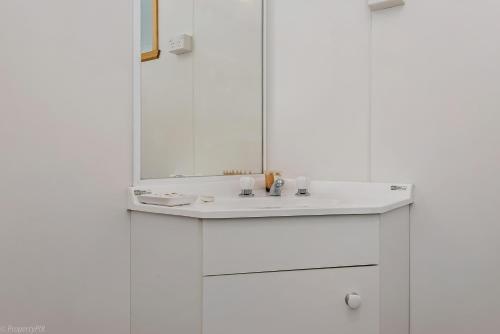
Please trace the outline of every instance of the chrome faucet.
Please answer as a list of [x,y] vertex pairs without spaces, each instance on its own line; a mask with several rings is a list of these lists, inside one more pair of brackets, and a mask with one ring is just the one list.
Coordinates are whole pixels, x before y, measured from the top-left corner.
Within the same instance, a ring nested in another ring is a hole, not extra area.
[[281,196],[282,189],[285,183],[285,182],[281,177],[277,176],[274,181],[270,189],[270,191],[269,195],[272,196]]

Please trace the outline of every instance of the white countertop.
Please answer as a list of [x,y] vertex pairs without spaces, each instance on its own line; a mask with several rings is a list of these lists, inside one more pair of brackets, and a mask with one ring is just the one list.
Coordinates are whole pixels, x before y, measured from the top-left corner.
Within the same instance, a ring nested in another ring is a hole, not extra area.
[[[281,197],[268,196],[264,189],[257,189],[263,186],[262,176],[256,176],[255,197],[243,198],[238,196],[240,189],[238,179],[230,178],[226,181],[208,181],[198,178],[186,180],[176,180],[162,184],[133,187],[129,188],[129,210],[134,211],[207,219],[270,217],[301,216],[336,215],[381,214],[398,208],[413,203],[413,185],[407,184],[377,183],[345,182],[313,181],[310,188],[311,196],[305,197],[298,197],[294,195],[296,190],[294,180],[287,180]],[[135,190],[145,190],[157,193],[169,193],[173,192],[206,196],[214,196],[215,201],[211,203],[204,203],[199,200],[192,204],[183,206],[171,207],[144,204],[140,203],[134,194]],[[394,186],[397,186],[397,190],[391,190]]]

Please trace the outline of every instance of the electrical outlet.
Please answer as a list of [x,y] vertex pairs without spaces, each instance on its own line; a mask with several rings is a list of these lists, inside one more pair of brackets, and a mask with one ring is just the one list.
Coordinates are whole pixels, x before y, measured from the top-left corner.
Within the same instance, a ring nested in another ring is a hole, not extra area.
[[186,34],[182,34],[170,39],[167,44],[167,51],[170,53],[178,55],[191,52],[192,50],[192,36]]

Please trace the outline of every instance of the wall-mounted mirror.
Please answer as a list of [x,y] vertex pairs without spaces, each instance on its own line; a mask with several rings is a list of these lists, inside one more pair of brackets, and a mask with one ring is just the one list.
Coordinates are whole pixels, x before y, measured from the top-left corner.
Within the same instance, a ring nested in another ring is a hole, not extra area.
[[[214,176],[235,172],[259,174],[263,171],[263,0],[158,0],[158,17],[159,43],[162,47],[162,56],[154,61],[142,62],[140,66],[140,179],[166,178],[176,176]],[[149,17],[149,6],[141,6],[148,13],[140,13],[144,23]],[[143,45],[150,43],[146,33],[142,31]],[[150,23],[140,25],[149,30]]]
[[160,54],[159,45],[159,0],[141,0],[141,61],[148,61],[158,59]]

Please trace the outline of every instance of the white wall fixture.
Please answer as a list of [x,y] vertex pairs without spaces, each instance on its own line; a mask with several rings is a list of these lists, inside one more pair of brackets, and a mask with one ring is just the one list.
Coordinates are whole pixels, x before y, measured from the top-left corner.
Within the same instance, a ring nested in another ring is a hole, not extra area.
[[171,53],[178,55],[191,52],[192,50],[192,36],[185,34],[181,34],[177,36],[176,36],[168,41],[167,48],[168,52]]
[[405,4],[405,0],[368,0],[368,4],[372,11],[381,10],[390,8],[403,5]]

